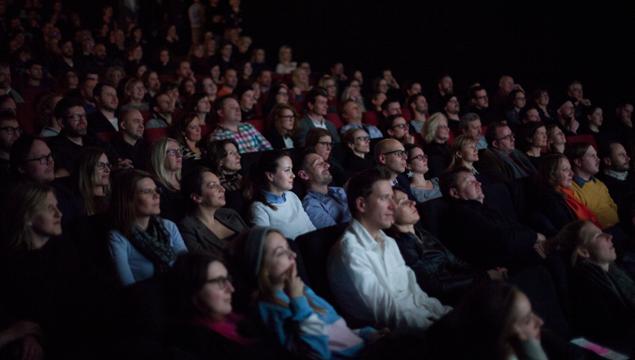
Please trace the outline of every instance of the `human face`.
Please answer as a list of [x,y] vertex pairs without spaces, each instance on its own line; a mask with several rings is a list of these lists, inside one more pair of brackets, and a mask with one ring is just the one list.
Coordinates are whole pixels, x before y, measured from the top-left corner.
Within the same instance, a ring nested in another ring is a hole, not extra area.
[[421,94],[422,90],[421,84],[417,82],[413,83],[412,83],[408,91],[410,96],[417,94]]
[[504,152],[511,153],[515,148],[515,138],[513,133],[509,127],[505,126],[496,129],[496,135],[497,133],[496,142],[496,147],[500,150]]
[[503,76],[500,81],[499,85],[501,89],[504,93],[508,94],[513,90],[514,84],[514,79],[509,76]]
[[20,136],[21,134],[21,129],[17,120],[4,120],[0,122],[0,149],[3,149],[5,151],[10,151],[11,147]]
[[110,86],[104,86],[98,99],[98,103],[104,110],[109,111],[116,111],[119,102],[117,92],[115,88]]
[[571,101],[567,101],[563,104],[562,104],[559,110],[559,113],[563,119],[571,119],[574,117],[575,113],[575,109],[573,104]]
[[440,81],[438,86],[440,90],[444,93],[451,93],[453,90],[453,81],[451,77],[449,76],[444,76]]
[[146,91],[145,87],[141,81],[137,81],[132,87],[130,92],[130,96],[133,100],[138,102],[142,101],[145,96],[146,92]]
[[388,229],[394,222],[395,203],[393,199],[393,190],[390,181],[386,180],[379,180],[373,184],[371,193],[366,199],[359,198],[356,203],[362,219],[363,223],[372,230]]
[[326,116],[328,109],[328,101],[327,97],[319,95],[318,97],[317,95],[313,104],[311,104],[311,109],[310,109],[314,114],[322,116]]
[[160,90],[161,84],[159,77],[157,73],[153,71],[148,75],[147,80],[147,86],[148,90],[156,93]]
[[537,109],[529,109],[526,114],[526,118],[527,122],[540,122],[541,120],[540,115]]
[[315,152],[321,156],[323,157],[323,159],[328,161],[328,158],[329,160],[333,145],[331,136],[326,135],[319,138],[318,142],[315,146]]
[[399,140],[403,139],[408,133],[408,124],[404,117],[398,117],[393,120],[391,128],[388,130],[388,134],[392,137]]
[[533,147],[544,148],[547,146],[547,134],[546,127],[542,126],[535,131],[531,139],[531,144]]
[[269,188],[271,192],[277,193],[281,193],[285,191],[290,191],[293,187],[293,179],[295,178],[295,174],[293,172],[293,166],[291,158],[287,156],[284,156],[277,160],[278,165],[274,174],[267,171],[266,175],[269,182]]
[[197,142],[201,140],[201,122],[198,117],[195,117],[189,124],[186,128],[184,132],[184,135],[186,139],[193,142]]
[[482,134],[482,125],[480,119],[477,119],[477,120],[469,122],[468,125],[467,129],[465,131],[465,135],[471,138],[476,141],[477,141],[481,138]]
[[316,154],[308,154],[306,160],[307,168],[303,170],[307,176],[309,181],[314,184],[321,185],[329,185],[333,179],[332,175],[329,170],[330,166],[320,155]]
[[362,118],[362,113],[358,104],[355,102],[349,101],[351,102],[347,102],[343,110],[343,114],[342,115],[345,120],[350,123],[357,123],[361,122]]
[[378,83],[377,91],[385,94],[387,93],[389,88],[388,83],[385,79],[381,79]]
[[203,81],[203,88],[206,95],[210,96],[210,95],[215,97],[217,92],[217,87],[213,80],[210,78],[205,78]]
[[474,200],[478,201],[482,203],[484,199],[484,195],[482,191],[481,184],[475,177],[471,172],[461,172],[458,177],[457,182],[456,188],[451,189],[450,193],[453,197],[464,200]]
[[476,145],[477,144],[473,141],[467,141],[462,147],[459,155],[460,155],[461,159],[466,162],[469,163],[473,163],[478,161],[479,159],[478,151]]
[[230,143],[224,145],[224,149],[227,154],[221,162],[221,167],[226,170],[230,172],[236,172],[241,170],[241,157],[238,150],[234,144]]
[[144,178],[137,182],[134,201],[135,217],[145,217],[160,214],[160,196],[155,183],[151,178]]
[[386,111],[386,115],[389,116],[396,115],[400,115],[402,112],[400,103],[397,101],[391,101],[388,105]]
[[211,105],[209,99],[206,97],[202,97],[197,103],[196,108],[196,112],[199,113],[204,114],[208,114],[211,110]]
[[569,86],[569,95],[577,100],[581,100],[584,97],[582,84],[578,83],[575,83]]
[[325,89],[326,87],[328,98],[332,99],[336,97],[337,95],[337,86],[335,82],[335,80],[332,79],[328,80],[324,83],[324,85]]
[[24,174],[28,178],[39,183],[49,183],[54,180],[54,162],[51,150],[44,141],[38,139],[34,141],[30,150],[24,162],[20,167],[20,169]]
[[366,154],[370,152],[370,139],[368,134],[364,129],[359,129],[355,131],[353,138],[354,142],[352,146],[354,152],[362,154]]
[[160,94],[156,99],[156,105],[155,107],[157,112],[161,114],[169,114],[173,112],[174,108],[172,100],[169,95],[165,94]]
[[296,254],[290,248],[286,239],[279,232],[270,232],[267,236],[265,240],[263,258],[263,267],[269,276],[271,283],[276,284],[281,284],[285,281],[296,266]]
[[515,293],[515,300],[512,309],[512,330],[521,341],[536,340],[540,340],[541,327],[544,323],[542,319],[536,314],[532,310],[531,304],[528,297],[519,291]]
[[458,100],[457,97],[453,96],[448,101],[445,107],[445,111],[449,114],[458,114],[460,111],[460,105]]
[[165,160],[165,166],[168,171],[177,171],[181,170],[182,166],[182,155],[179,144],[175,141],[168,141],[166,149]]
[[587,116],[589,123],[594,125],[598,127],[601,127],[603,123],[603,110],[600,108],[596,108],[591,114]]
[[134,139],[139,139],[143,137],[144,129],[144,120],[142,114],[137,110],[132,110],[126,114],[122,122],[122,130],[129,136]]
[[594,263],[601,265],[608,265],[612,263],[616,260],[616,254],[611,235],[604,232],[591,222],[588,222],[581,228],[579,236],[585,241],[580,247],[587,252],[582,254],[585,255]]
[[280,88],[276,94],[276,95],[275,99],[277,104],[288,104],[289,102],[289,96],[288,89],[284,87],[280,87]]
[[212,318],[216,320],[221,320],[232,312],[232,294],[235,290],[232,284],[225,266],[220,261],[213,261],[208,265],[207,272],[207,280],[204,286],[198,292],[196,298],[196,303],[204,313],[208,314]]
[[210,172],[202,172],[201,178],[202,186],[200,190],[200,195],[193,195],[195,201],[205,207],[215,208],[217,209],[223,207],[226,203],[225,194],[225,190],[220,183],[220,181],[216,175]]
[[549,103],[550,99],[549,93],[545,91],[542,91],[536,100],[536,103],[540,106],[546,107]]
[[235,88],[238,82],[238,78],[237,73],[234,69],[229,69],[225,72],[224,76],[225,82],[226,85],[232,88]]
[[555,126],[549,135],[548,141],[553,144],[556,145],[562,145],[566,143],[566,138],[564,134],[560,128],[556,127]]
[[409,154],[409,158],[408,169],[415,173],[423,174],[427,173],[429,169],[428,164],[428,158],[422,149],[418,147],[416,147],[411,150]]
[[36,210],[30,220],[31,224],[31,228],[35,234],[48,237],[53,236],[58,236],[62,234],[61,220],[62,214],[58,207],[58,202],[53,192],[49,192],[46,197],[44,203],[38,205]]
[[562,188],[570,188],[572,184],[573,174],[569,160],[565,158],[561,158],[561,159],[558,165],[557,172],[557,176],[558,186]]
[[420,216],[417,210],[415,201],[409,199],[407,195],[403,192],[399,190],[395,190],[393,194],[393,200],[395,204],[394,219],[395,224],[402,225],[412,225],[416,224],[420,220]]
[[282,109],[279,114],[277,118],[279,128],[287,132],[287,133],[293,131],[294,127],[295,117],[293,111],[289,109]]
[[236,100],[232,98],[227,98],[223,103],[222,108],[218,111],[223,123],[233,124],[237,124],[241,122],[241,117],[242,117],[240,105]]
[[438,121],[438,124],[435,135],[435,141],[438,143],[444,143],[448,141],[449,137],[449,127],[447,123],[447,120],[443,119],[442,119]]
[[630,124],[632,120],[633,106],[632,104],[625,104],[621,109],[618,114],[618,116],[622,123],[625,123]]
[[395,141],[389,143],[384,152],[379,156],[380,163],[383,163],[389,170],[395,174],[399,174],[403,173],[406,169],[407,161],[406,162],[407,156],[404,147],[401,143]]
[[625,149],[620,143],[614,143],[610,145],[611,152],[610,159],[610,169],[617,171],[627,171],[630,167],[630,158],[627,153]]
[[476,92],[475,95],[474,101],[477,108],[482,109],[488,108],[489,104],[487,90],[483,89]]
[[67,130],[69,135],[74,137],[85,136],[87,133],[87,120],[85,111],[83,107],[79,106],[75,106],[70,108],[67,112],[66,117],[66,122],[68,126]]
[[524,93],[522,92],[518,92],[515,96],[513,102],[515,107],[519,109],[521,109],[525,107],[526,103],[526,98]]
[[594,147],[590,145],[587,150],[581,159],[576,160],[579,164],[580,171],[586,174],[593,175],[597,174],[599,168],[600,160]]
[[242,109],[247,110],[251,110],[254,106],[256,101],[254,95],[254,91],[252,90],[246,90],[242,95],[240,101]]
[[95,167],[94,172],[94,181],[96,186],[110,186],[110,180],[111,166],[106,155],[102,154],[99,158]]

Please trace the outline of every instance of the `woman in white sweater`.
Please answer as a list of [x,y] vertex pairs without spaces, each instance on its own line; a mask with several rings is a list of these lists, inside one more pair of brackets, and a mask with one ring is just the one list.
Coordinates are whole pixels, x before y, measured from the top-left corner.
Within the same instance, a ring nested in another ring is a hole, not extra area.
[[293,240],[298,236],[316,229],[310,220],[296,194],[292,192],[294,175],[292,161],[287,153],[274,151],[263,154],[252,178],[254,182],[253,191],[253,197],[254,201],[251,205],[250,210],[253,225],[274,227],[280,229],[286,238]]

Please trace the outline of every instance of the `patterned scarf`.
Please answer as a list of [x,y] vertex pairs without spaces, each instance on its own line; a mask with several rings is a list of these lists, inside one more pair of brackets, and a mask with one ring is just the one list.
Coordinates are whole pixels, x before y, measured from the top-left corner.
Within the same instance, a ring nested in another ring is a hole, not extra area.
[[219,178],[220,183],[224,187],[226,191],[236,191],[241,189],[242,185],[242,176],[239,172],[232,174],[222,173]]
[[176,254],[171,245],[170,236],[168,232],[161,221],[155,217],[151,217],[149,222],[148,229],[145,231],[135,226],[130,241],[133,246],[144,256],[151,261],[154,266],[155,273],[163,273],[168,271],[172,262],[176,259]]

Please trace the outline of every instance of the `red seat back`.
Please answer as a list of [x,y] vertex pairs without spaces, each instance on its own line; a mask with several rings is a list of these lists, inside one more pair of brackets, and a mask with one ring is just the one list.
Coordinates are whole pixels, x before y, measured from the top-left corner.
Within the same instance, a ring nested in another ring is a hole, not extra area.
[[264,119],[251,119],[246,122],[250,124],[257,130],[261,133],[264,131]]
[[145,129],[144,134],[144,139],[148,144],[152,144],[162,138],[168,136],[168,129],[166,128],[154,128],[150,129]]

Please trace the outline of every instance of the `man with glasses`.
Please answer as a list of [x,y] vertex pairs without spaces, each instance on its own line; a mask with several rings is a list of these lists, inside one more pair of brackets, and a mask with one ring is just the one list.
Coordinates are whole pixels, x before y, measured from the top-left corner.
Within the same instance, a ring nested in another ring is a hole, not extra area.
[[362,124],[362,112],[359,105],[355,100],[347,99],[341,104],[341,118],[347,123],[340,128],[340,133],[343,135],[352,129],[363,129],[368,133],[371,139],[383,138],[382,132],[375,126],[368,124]]
[[346,194],[343,188],[329,186],[334,179],[329,170],[330,166],[318,153],[308,152],[302,160],[301,168],[298,172],[298,176],[305,184],[307,188],[307,193],[302,202],[305,210],[314,226],[318,229],[349,222],[352,218],[348,207]]
[[383,139],[375,145],[375,155],[376,163],[381,167],[387,170],[390,175],[390,181],[392,186],[398,186],[403,189],[408,193],[409,198],[413,198],[410,188],[409,181],[405,173],[407,164],[407,154],[404,145],[396,139]]
[[489,126],[486,133],[486,137],[489,147],[479,152],[479,161],[477,165],[479,171],[489,175],[494,179],[509,182],[526,178],[536,173],[536,170],[529,158],[522,152],[515,148],[515,136],[505,121],[493,123]]
[[397,140],[403,144],[414,144],[415,140],[414,136],[409,132],[410,127],[406,119],[400,114],[390,115],[386,118],[384,125],[385,127],[385,132],[388,138],[392,138]]
[[476,84],[470,88],[470,96],[468,110],[469,112],[473,112],[478,115],[485,125],[488,125],[494,121],[496,121],[495,116],[489,106],[489,99],[488,94],[486,89],[479,84]]
[[306,103],[307,111],[305,116],[299,121],[296,133],[296,141],[301,147],[305,146],[306,137],[309,131],[314,128],[320,128],[328,130],[334,143],[340,143],[340,138],[334,124],[325,118],[328,111],[328,98],[326,90],[323,88],[315,88],[308,93]]
[[21,129],[14,113],[10,111],[2,111],[0,114],[0,177],[7,177],[10,173],[10,150],[13,145],[19,138],[21,134]]

